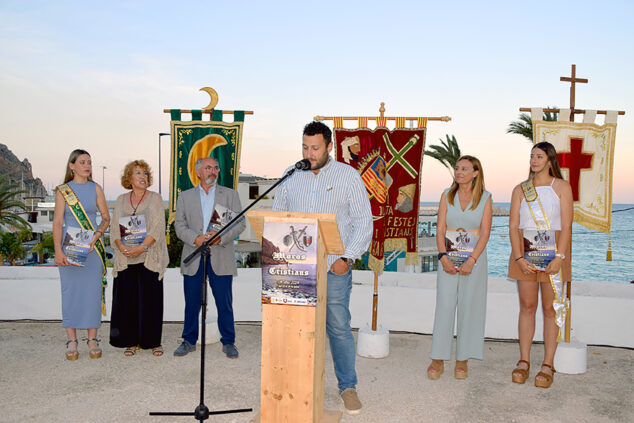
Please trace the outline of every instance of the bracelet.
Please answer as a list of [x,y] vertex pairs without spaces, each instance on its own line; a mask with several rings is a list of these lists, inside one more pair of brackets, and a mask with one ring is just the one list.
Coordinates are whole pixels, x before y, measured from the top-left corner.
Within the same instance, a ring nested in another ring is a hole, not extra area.
[[517,258],[513,261],[517,261],[516,262],[521,259],[525,257],[521,256]]
[[103,236],[103,231],[98,230],[96,231],[94,232],[96,233],[101,233]]
[[469,258],[473,258],[474,259],[474,263],[477,263],[477,259],[472,255],[470,255]]

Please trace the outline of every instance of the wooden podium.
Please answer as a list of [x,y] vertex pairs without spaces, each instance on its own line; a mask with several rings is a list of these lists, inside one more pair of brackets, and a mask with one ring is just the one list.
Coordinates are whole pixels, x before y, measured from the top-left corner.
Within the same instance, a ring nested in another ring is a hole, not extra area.
[[281,304],[262,304],[261,401],[260,414],[251,422],[272,423],[290,422],[295,423],[322,423],[339,422],[342,414],[340,411],[324,411],[324,373],[327,277],[327,254],[343,254],[344,250],[338,230],[335,214],[299,213],[257,210],[248,212],[247,215],[261,243],[264,227],[267,222],[317,223],[318,232],[317,241],[317,299],[316,306],[304,306]]

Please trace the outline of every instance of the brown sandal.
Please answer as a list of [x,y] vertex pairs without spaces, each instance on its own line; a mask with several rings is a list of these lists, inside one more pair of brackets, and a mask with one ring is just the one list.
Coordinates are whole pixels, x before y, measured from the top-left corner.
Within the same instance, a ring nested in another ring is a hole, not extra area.
[[432,380],[436,380],[440,378],[444,371],[444,361],[442,360],[432,360],[432,361],[427,370],[427,374],[428,378]]
[[159,357],[163,355],[164,353],[162,346],[157,346],[159,347],[152,348],[152,353],[155,357]]
[[[520,384],[524,384],[529,376],[530,364],[527,360],[519,360],[516,364],[517,367],[513,370],[512,375],[512,382]],[[520,363],[525,363],[528,367],[525,369],[519,367]]]
[[468,366],[467,364],[468,360],[461,361],[457,360],[456,359],[456,363],[454,371],[454,377],[457,379],[466,379],[468,376]]
[[[556,371],[552,366],[548,364],[542,363],[542,367],[547,367],[551,369],[552,373],[553,374],[549,374],[542,371],[538,372],[535,378],[535,387],[548,388],[552,385],[554,378],[554,374]],[[541,377],[543,379],[537,379]]]

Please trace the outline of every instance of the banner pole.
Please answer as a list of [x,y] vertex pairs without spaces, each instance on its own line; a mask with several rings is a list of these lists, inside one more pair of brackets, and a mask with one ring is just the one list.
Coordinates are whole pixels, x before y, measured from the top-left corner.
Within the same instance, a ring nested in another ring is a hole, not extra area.
[[[570,306],[567,311],[566,315],[565,326],[565,341],[566,343],[570,343],[571,328],[571,314],[572,306],[570,305]],[[569,304],[572,304],[571,303],[571,282],[566,282],[566,294]]]
[[[565,325],[565,333],[564,337],[565,343],[570,343],[571,333],[571,313],[572,309],[571,294],[571,281],[566,281],[566,298],[567,296],[569,306],[566,314]],[[572,262],[572,234],[571,232],[570,247],[570,259]]]
[[375,270],[374,275],[374,288],[373,295],[372,318],[372,330],[375,331],[377,330],[377,322],[378,300],[378,274]]

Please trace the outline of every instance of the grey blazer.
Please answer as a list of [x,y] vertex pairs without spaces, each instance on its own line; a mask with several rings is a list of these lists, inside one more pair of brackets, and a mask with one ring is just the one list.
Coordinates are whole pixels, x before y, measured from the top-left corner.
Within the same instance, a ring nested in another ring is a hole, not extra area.
[[[181,193],[177,200],[176,213],[174,226],[178,238],[182,240],[184,244],[181,257],[181,274],[191,276],[197,272],[200,262],[200,255],[185,265],[182,261],[197,248],[193,242],[198,235],[204,234],[202,211],[200,199],[200,187],[197,186]],[[219,245],[211,246],[211,264],[214,272],[218,275],[237,275],[235,252],[233,242],[245,229],[245,220],[243,216],[240,221],[236,223],[221,235],[221,241]],[[220,204],[237,213],[243,211],[237,191],[217,184],[214,205]]]

